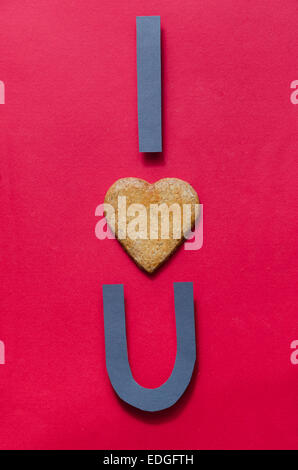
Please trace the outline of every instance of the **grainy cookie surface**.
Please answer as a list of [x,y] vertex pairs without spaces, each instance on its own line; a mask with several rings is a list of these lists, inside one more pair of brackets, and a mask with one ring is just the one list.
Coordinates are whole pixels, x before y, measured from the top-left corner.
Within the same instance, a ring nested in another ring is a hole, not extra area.
[[[132,177],[128,177],[116,181],[107,191],[104,202],[114,207],[115,215],[115,221],[109,211],[105,212],[107,222],[124,248],[139,266],[149,273],[153,273],[175,250],[184,240],[184,233],[194,227],[196,219],[199,201],[198,195],[191,185],[184,181],[176,178],[163,178],[152,185],[144,180]],[[123,204],[121,196],[125,196],[126,208],[124,213],[124,206],[119,211],[119,201]],[[182,216],[187,212],[184,205],[188,205],[189,216]],[[126,222],[122,217],[125,212],[126,216]],[[169,229],[167,234],[167,220]],[[142,207],[135,206],[140,203]],[[179,208],[181,216],[178,216]],[[133,239],[129,235],[133,234]]]

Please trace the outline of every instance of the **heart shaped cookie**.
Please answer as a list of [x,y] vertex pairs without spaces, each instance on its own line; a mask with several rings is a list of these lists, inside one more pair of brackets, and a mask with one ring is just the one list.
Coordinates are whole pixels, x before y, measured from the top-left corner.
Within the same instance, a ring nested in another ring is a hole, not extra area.
[[194,227],[199,209],[199,199],[197,194],[190,184],[177,178],[166,178],[151,184],[139,178],[127,177],[116,181],[108,190],[105,197],[105,216],[108,224],[123,247],[136,263],[148,273],[153,273],[175,250],[183,241],[188,231]]

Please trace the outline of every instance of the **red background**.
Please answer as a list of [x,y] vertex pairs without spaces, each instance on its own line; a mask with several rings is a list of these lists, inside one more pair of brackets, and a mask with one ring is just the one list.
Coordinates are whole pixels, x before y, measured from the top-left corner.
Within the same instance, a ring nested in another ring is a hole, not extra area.
[[[297,0],[195,0],[189,1],[99,0],[2,0],[0,7],[0,79],[6,84],[6,104],[0,106],[1,196],[1,297],[0,338],[6,345],[6,364],[0,367],[0,447],[6,449],[104,448],[109,449],[169,449],[298,448],[297,403],[298,367],[290,363],[290,343],[298,338],[296,275],[297,250],[295,246],[297,231],[296,179],[298,109],[290,101],[290,83],[298,77]],[[154,277],[141,273],[115,240],[98,241],[94,235],[96,206],[102,202],[107,189],[118,177],[137,176],[152,182],[164,177],[179,177],[193,184],[204,206],[204,247],[196,252],[180,250]],[[105,367],[102,298],[102,283],[124,283],[125,287],[130,362],[135,379],[144,386],[156,387],[166,380],[172,370],[176,348],[172,282],[193,280],[196,305],[198,363],[191,385],[176,407],[150,416],[123,404],[112,390]],[[154,158],[139,154],[137,135],[136,42],[135,16],[161,14],[163,74],[163,156]]]

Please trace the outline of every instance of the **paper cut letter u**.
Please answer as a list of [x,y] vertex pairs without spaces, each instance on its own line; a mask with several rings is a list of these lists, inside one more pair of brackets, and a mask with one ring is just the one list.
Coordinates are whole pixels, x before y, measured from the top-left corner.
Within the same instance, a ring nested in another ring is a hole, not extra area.
[[196,358],[196,348],[193,295],[193,286],[191,282],[174,283],[177,347],[175,364],[171,375],[163,385],[154,389],[145,388],[139,385],[133,378],[129,364],[127,350],[123,285],[103,285],[104,317],[106,362],[108,374],[112,385],[115,391],[122,400],[133,406],[142,410],[151,412],[163,410],[175,404],[185,391],[190,381],[193,371]]

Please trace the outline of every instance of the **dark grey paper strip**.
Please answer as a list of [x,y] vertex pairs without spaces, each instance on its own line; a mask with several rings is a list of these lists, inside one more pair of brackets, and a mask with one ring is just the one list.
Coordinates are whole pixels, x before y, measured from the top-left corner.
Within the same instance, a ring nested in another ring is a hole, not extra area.
[[147,389],[136,383],[131,372],[128,360],[126,334],[124,298],[123,285],[103,285],[104,317],[106,364],[110,380],[114,389],[120,398],[131,405],[142,410],[151,412],[163,410],[175,404],[182,395],[190,382],[196,358],[196,349],[193,292],[193,284],[189,282],[174,283],[177,347],[176,360],[171,376],[162,386],[154,389]]
[[138,93],[138,117],[139,139],[139,152],[162,152],[162,135],[161,112],[161,63],[160,40],[160,16],[141,16],[136,18],[137,34],[137,71]]

